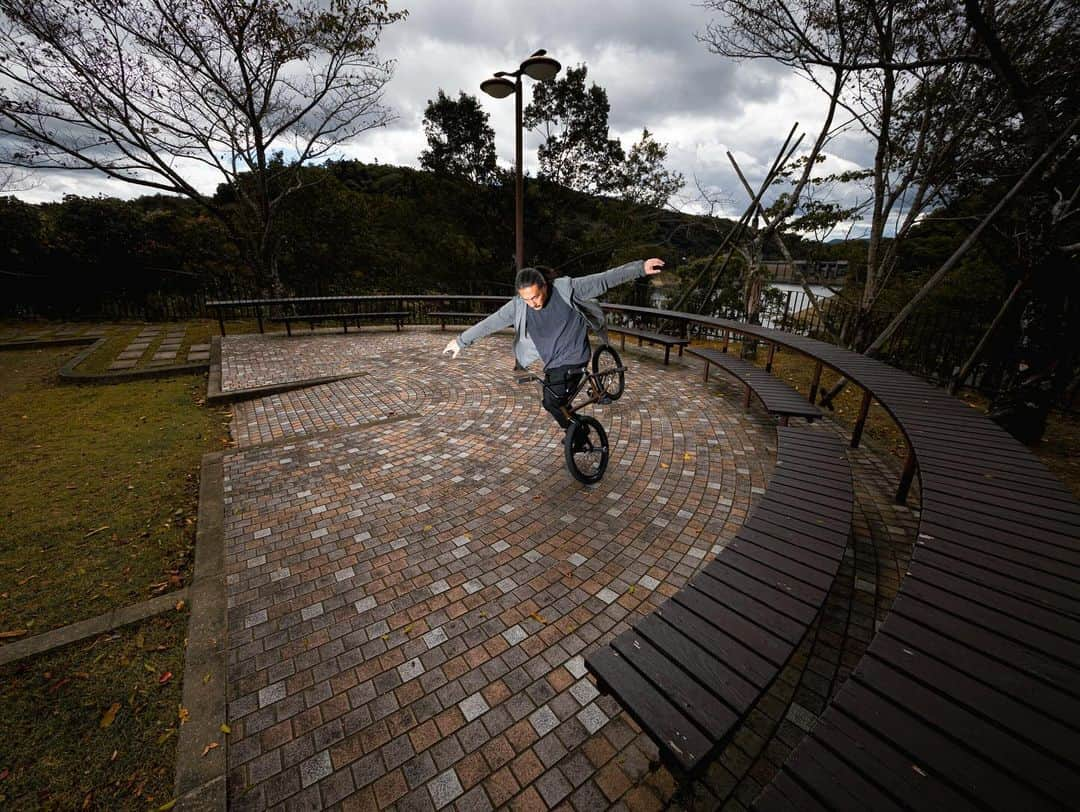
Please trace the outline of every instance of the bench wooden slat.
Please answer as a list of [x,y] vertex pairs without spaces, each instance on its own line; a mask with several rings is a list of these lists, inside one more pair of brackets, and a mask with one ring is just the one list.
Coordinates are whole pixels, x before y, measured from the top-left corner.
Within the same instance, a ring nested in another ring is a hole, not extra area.
[[643,677],[619,655],[608,647],[593,653],[590,662],[590,667],[604,683],[620,685],[620,694],[625,697],[631,714],[653,738],[664,744],[674,756],[688,769],[695,765],[700,755],[711,748],[710,742],[682,713],[669,702]]
[[759,546],[737,537],[725,548],[725,552],[735,553],[775,568],[806,585],[808,589],[813,590],[815,603],[820,602],[831,584],[831,580],[821,572],[777,553],[770,549]]
[[1033,604],[1044,609],[1065,614],[1072,617],[1080,617],[1080,611],[1073,601],[1056,593],[1045,590],[1040,587],[1017,581],[1009,575],[977,565],[963,559],[946,555],[941,549],[921,548],[918,554],[919,563],[925,563],[935,571],[952,573],[966,580],[994,590],[1004,597],[1013,597]]
[[982,809],[934,774],[932,764],[913,764],[911,758],[888,741],[882,740],[842,712],[827,714],[820,718],[811,735],[812,743],[841,757],[856,774],[869,777],[884,788],[890,795],[909,807],[956,811]]
[[801,786],[796,783],[788,773],[781,772],[767,785],[762,793],[754,802],[754,808],[766,812],[789,812],[796,809],[811,812],[828,812],[828,808],[824,806]]
[[727,563],[736,568],[744,571],[810,606],[817,607],[823,597],[822,590],[812,586],[768,564],[746,556],[729,544],[722,553]]
[[731,637],[764,659],[778,666],[783,665],[791,650],[791,644],[778,635],[774,631],[730,610],[701,591],[693,589],[683,589],[674,595],[670,600],[698,616],[712,627]]
[[745,360],[708,348],[688,347],[687,352],[704,360],[707,365],[714,364],[737,378],[753,390],[768,412],[779,415],[815,418],[822,416],[822,411],[797,392],[768,372]]
[[775,607],[765,603],[757,598],[716,579],[709,574],[702,572],[690,581],[688,588],[700,592],[716,602],[756,624],[765,627],[791,644],[796,645],[800,642],[806,632],[806,622],[801,623],[778,611]]
[[[635,631],[648,639],[655,648],[700,682],[738,714],[745,713],[756,700],[760,686],[751,679],[752,675],[723,658],[723,652],[719,651],[720,658],[703,649],[695,642],[654,615],[649,615],[635,626]],[[620,686],[619,696],[625,703],[630,704],[623,696]]]
[[725,564],[720,558],[716,558],[705,567],[700,573],[716,581],[725,590],[737,590],[742,593],[759,597],[761,601],[803,626],[809,625],[816,615],[815,609],[794,598],[771,583],[755,579],[748,573]]
[[740,541],[745,542],[775,553],[821,573],[831,579],[836,569],[836,562],[840,556],[828,557],[813,549],[809,545],[795,544],[769,535],[763,528],[757,529],[747,526],[740,533]]
[[[747,644],[697,616],[680,604],[669,599],[654,612],[637,623],[635,628],[672,655],[672,659],[688,670],[693,670],[699,665],[699,677],[711,674],[707,663],[717,662],[727,669],[734,669],[749,682],[759,689],[770,681],[773,670],[767,659]],[[728,703],[741,712],[747,708]],[[704,678],[705,685],[710,685],[713,680]]]
[[[1076,772],[1074,780],[1080,786],[1080,771],[1075,770],[1080,763],[1080,733],[1069,729],[1053,718],[1037,713],[1008,694],[991,687],[965,673],[922,652],[912,642],[900,641],[886,633],[875,637],[871,655],[893,670],[911,679],[934,686],[933,691],[946,702],[976,716],[985,715],[1026,746],[1040,752],[1041,757],[1073,763],[1062,765]],[[1025,694],[1039,687],[1033,680],[1021,680],[1029,684],[1020,691]]]
[[676,707],[689,719],[694,720],[713,741],[718,741],[737,720],[737,715],[733,710],[680,668],[673,668],[670,660],[643,636],[630,630],[614,638],[611,645],[623,656],[624,660],[651,682],[668,701]]
[[907,708],[906,699],[899,699],[906,704],[901,706],[866,688],[859,680],[852,678],[847,681],[832,703],[868,727],[876,737],[892,742],[908,753],[923,754],[913,764],[924,771],[935,773],[971,796],[997,799],[997,807],[1004,809],[1042,809],[1048,800],[1005,772],[999,765],[987,761],[942,731],[939,724],[930,724]]
[[1036,766],[1040,777],[1038,786],[1027,785],[1028,791],[1044,793],[1061,803],[1070,803],[1080,797],[1080,771],[1070,770],[1028,744],[944,697],[874,656],[875,645],[873,643],[856,670],[857,674],[891,696],[901,698],[906,709],[920,718],[924,723],[949,732],[950,737],[964,743],[964,747],[977,757],[993,764],[1001,771],[1009,773],[1016,782],[1025,784]]
[[[1056,684],[1080,666],[1080,644],[1056,636],[1007,613],[935,587],[924,580],[913,584],[904,594],[919,604],[912,604],[907,610],[916,621],[939,628],[956,627],[940,613],[947,613],[1000,636],[1009,638],[1016,649],[1016,661],[1029,663],[1025,667]],[[1025,647],[1037,650],[1050,659],[1024,656]],[[1054,661],[1063,664],[1063,668],[1053,667]]]
[[[883,631],[882,636],[891,638],[906,648],[916,649],[944,662],[948,662],[964,673],[988,684],[995,689],[1033,708],[1051,720],[1050,724],[1055,725],[1060,718],[1075,728],[1080,720],[1080,700],[1061,691],[1032,674],[1014,667],[1013,662],[993,656],[993,651],[981,651],[972,647],[973,640],[947,637],[935,630],[914,622],[900,612],[889,624],[889,628]],[[1068,751],[1060,750],[1061,754],[1068,756]],[[1080,748],[1074,754],[1080,758]],[[1032,719],[1039,719],[1038,715],[1032,715]]]
[[952,543],[978,550],[984,550],[1005,559],[1027,564],[1038,570],[1067,576],[1072,580],[1077,580],[1078,566],[1077,555],[1066,546],[1052,543],[1055,536],[1040,535],[1036,530],[1028,530],[1022,535],[988,524],[979,524],[963,517],[951,517],[940,511],[933,514],[945,518],[924,525],[920,532],[923,537],[946,538]]
[[1025,599],[1001,593],[984,585],[964,578],[962,573],[935,568],[921,558],[909,564],[909,573],[914,579],[911,583],[919,590],[935,589],[954,596],[965,602],[991,609],[1011,619],[1015,619],[1024,624],[1019,640],[1026,643],[1030,629],[1041,629],[1080,645],[1080,617],[1066,615]]
[[850,771],[848,765],[827,748],[806,748],[794,751],[787,764],[792,774],[805,784],[809,791],[832,809],[870,810],[886,812],[890,810],[902,810],[902,806],[859,773]]

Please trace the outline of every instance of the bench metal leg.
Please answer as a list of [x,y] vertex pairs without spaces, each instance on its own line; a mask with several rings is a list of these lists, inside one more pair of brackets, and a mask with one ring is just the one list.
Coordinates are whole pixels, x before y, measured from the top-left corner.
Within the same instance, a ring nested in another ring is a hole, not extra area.
[[621,347],[620,345],[621,350],[625,351],[625,347],[626,337],[625,333],[621,334],[620,333],[621,343]]
[[864,394],[859,413],[853,432],[850,444],[850,447],[855,448],[859,447],[860,442],[872,398],[870,393],[867,389]]
[[766,364],[765,369],[768,373],[772,371],[772,366],[776,348],[776,343],[770,343],[768,355]]
[[906,504],[907,499],[913,480],[917,466],[914,454],[909,446],[908,452],[903,471],[899,483],[895,499],[896,503],[902,505]]
[[743,405],[745,411],[749,411],[752,393],[752,389],[749,385],[745,385],[745,391]]
[[290,321],[286,319],[285,324],[288,336],[291,337],[291,326]]
[[262,314],[260,305],[256,305],[256,313],[258,324],[260,334],[264,333],[264,328]]
[[819,360],[816,364],[810,387],[808,401],[813,404],[816,399],[821,377],[822,368],[822,364]]
[[681,358],[683,357],[683,352],[684,346],[680,344],[678,348],[678,357]]
[[781,415],[780,420],[780,426],[789,426],[789,420],[790,416],[785,414],[786,415]]
[[729,345],[730,339],[730,331],[724,329],[724,337],[722,351],[726,353],[728,352]]
[[669,365],[670,345],[665,345],[665,358],[664,365]]
[[225,330],[222,311],[219,308],[218,312],[218,316],[220,331],[221,336],[225,337]]
[[710,362],[707,360],[705,360],[704,367],[704,373],[703,380],[707,383],[709,379],[709,374]]

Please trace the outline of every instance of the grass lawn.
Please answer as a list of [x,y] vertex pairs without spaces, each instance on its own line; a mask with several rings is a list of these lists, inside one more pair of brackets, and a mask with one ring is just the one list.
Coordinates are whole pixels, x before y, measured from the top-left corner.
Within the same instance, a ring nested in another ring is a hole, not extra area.
[[0,667],[0,697],[4,710],[0,731],[0,808],[16,810],[58,809],[138,810],[157,809],[173,797],[184,645],[189,613],[185,607],[52,652]]
[[0,352],[0,540],[0,631],[36,634],[139,601],[181,585],[189,575],[197,509],[199,463],[204,452],[222,449],[227,437],[226,412],[204,407],[205,375],[98,386],[59,385],[55,375],[78,347]]
[[[5,642],[52,629],[175,589],[189,580],[192,566],[200,463],[203,454],[227,444],[228,410],[205,407],[206,374],[112,385],[61,385],[56,373],[81,347],[0,352],[0,628]],[[90,640],[0,667],[0,698],[5,708],[0,728],[0,809],[154,809],[171,799],[187,615],[184,607]],[[108,327],[136,333],[142,325]],[[116,717],[103,726],[113,705]]]

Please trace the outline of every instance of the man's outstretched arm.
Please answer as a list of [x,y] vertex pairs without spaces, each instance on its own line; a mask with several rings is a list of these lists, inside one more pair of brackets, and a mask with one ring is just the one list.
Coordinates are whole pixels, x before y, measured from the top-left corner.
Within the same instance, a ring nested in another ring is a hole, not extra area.
[[501,329],[512,326],[514,322],[514,300],[512,299],[500,307],[497,311],[466,330],[457,337],[451,340],[444,349],[443,354],[450,352],[455,359],[460,351],[474,342]]
[[572,284],[575,293],[582,298],[597,298],[611,288],[644,275],[653,275],[659,273],[664,266],[664,262],[656,257],[645,260],[637,260],[603,272],[573,279]]

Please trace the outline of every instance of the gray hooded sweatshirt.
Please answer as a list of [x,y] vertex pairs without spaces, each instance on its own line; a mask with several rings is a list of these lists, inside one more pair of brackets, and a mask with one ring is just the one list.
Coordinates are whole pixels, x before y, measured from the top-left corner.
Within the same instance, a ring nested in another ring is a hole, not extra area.
[[[606,344],[607,336],[603,311],[595,299],[613,287],[645,275],[643,260],[637,260],[600,273],[577,278],[559,277],[552,283],[553,293],[561,296],[584,317],[589,326]],[[527,333],[526,322],[528,306],[519,295],[515,296],[491,315],[461,333],[456,340],[463,349],[478,340],[506,327],[514,326],[513,351],[518,362],[523,368],[540,358],[534,343]]]

